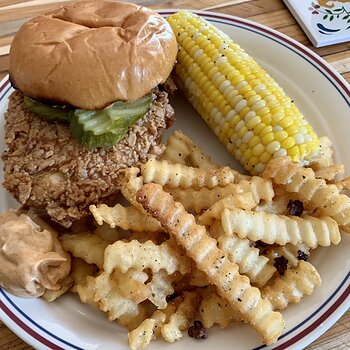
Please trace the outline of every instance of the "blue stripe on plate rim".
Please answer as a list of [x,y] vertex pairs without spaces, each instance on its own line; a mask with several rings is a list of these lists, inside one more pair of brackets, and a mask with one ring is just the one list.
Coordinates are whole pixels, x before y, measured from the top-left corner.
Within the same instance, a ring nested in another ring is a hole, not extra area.
[[[350,89],[348,83],[331,67],[321,58],[309,49],[285,35],[263,25],[244,19],[228,15],[213,12],[201,11],[193,11],[214,23],[220,23],[244,29],[265,37],[282,45],[297,54],[319,71],[331,83],[344,99],[350,107]],[[280,337],[277,346],[272,349],[277,350],[281,350],[289,346],[298,342],[307,336],[311,335],[319,324],[327,320],[332,316],[334,318],[323,329],[325,332],[343,313],[337,311],[340,307],[345,311],[350,305],[350,272],[348,272],[344,279],[327,300],[315,311],[306,319]],[[38,324],[21,310],[11,298],[11,295],[0,288],[0,296],[6,299],[3,302],[0,297],[1,306],[7,308],[7,316],[16,322],[17,314],[22,321],[28,321],[42,333],[27,334],[40,342],[41,335],[45,335],[51,337],[54,343],[57,341],[76,350],[83,350],[80,347],[70,343],[48,331]],[[0,102],[10,93],[10,86],[8,76],[2,82],[0,88]],[[159,12],[165,17],[181,9],[174,9],[172,10],[160,10]],[[251,350],[259,350],[265,348],[267,345],[262,345]],[[285,341],[280,343],[283,338]]]

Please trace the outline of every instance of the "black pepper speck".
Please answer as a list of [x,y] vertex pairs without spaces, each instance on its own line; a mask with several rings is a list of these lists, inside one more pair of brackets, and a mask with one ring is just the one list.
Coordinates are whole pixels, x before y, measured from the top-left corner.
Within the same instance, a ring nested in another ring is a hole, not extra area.
[[284,275],[285,271],[287,270],[288,264],[288,259],[283,256],[279,257],[276,257],[274,260],[274,266],[279,274],[280,275]]
[[193,326],[189,327],[188,331],[188,335],[193,338],[198,339],[206,339],[207,337],[207,331],[199,320],[195,320]]
[[307,261],[309,257],[308,254],[300,250],[298,250],[298,254],[297,256],[298,260],[300,260]]
[[299,217],[303,214],[304,209],[303,202],[302,202],[298,200],[290,200],[287,205],[287,209],[288,209],[290,215],[296,216],[300,216]]

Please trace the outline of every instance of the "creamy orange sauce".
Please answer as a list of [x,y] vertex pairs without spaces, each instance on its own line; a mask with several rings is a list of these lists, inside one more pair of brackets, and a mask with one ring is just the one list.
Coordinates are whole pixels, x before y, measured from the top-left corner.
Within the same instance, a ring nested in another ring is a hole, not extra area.
[[47,290],[58,290],[61,286],[61,281],[70,273],[70,257],[63,249],[57,238],[56,232],[48,226],[42,228],[31,219],[28,215],[22,214],[19,216],[12,210],[0,214],[0,286],[10,292],[18,296],[25,297],[39,297]]

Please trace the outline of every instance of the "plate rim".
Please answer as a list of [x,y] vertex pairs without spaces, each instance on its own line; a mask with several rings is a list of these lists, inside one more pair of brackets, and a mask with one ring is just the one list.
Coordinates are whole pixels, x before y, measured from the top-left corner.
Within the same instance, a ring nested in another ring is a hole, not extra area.
[[[305,46],[297,41],[280,32],[262,24],[243,18],[213,11],[178,9],[163,9],[156,11],[165,17],[179,11],[190,11],[202,16],[212,21],[230,25],[241,26],[244,30],[249,30],[246,26],[253,28],[256,34],[264,35],[269,39],[274,41],[278,44],[285,46],[313,65],[318,71],[322,73],[339,92],[350,107],[350,85],[332,66],[321,57]],[[268,348],[278,350],[285,349],[291,345],[296,345],[301,348],[309,344],[329,329],[350,307],[350,282],[349,278],[350,272],[348,273],[336,291],[322,304],[321,309],[338,293],[340,289],[345,289],[337,299],[330,304],[327,310],[325,310],[309,325],[304,329],[297,331],[297,328],[302,327],[300,323],[284,335],[293,335],[283,343]],[[50,349],[63,349],[33,330],[34,336],[26,331],[17,324],[12,324],[12,319],[3,309],[7,309],[13,316],[23,323],[23,321],[14,314],[3,302],[3,293],[11,295],[0,289],[0,319],[16,334],[27,343],[35,347],[38,347],[38,342],[46,347],[45,342],[50,345]],[[0,83],[0,103],[9,90],[5,88],[11,86],[8,74]],[[308,317],[308,321],[321,311],[319,307],[315,312]],[[261,345],[251,350],[258,350],[268,347],[265,345]],[[72,343],[71,349],[82,349]],[[307,333],[298,339],[298,335],[306,332]],[[314,326],[310,332],[306,331],[312,326]],[[25,338],[20,332],[25,331]],[[319,329],[320,324],[324,325]],[[41,342],[40,338],[45,340]]]

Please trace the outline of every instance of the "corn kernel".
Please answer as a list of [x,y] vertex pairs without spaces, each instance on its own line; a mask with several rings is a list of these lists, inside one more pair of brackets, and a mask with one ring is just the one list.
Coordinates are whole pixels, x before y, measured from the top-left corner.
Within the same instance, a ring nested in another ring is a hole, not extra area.
[[292,136],[298,133],[298,127],[299,129],[298,124],[297,126],[295,122],[294,124],[289,127],[286,129],[285,129],[287,133],[291,136]]
[[287,131],[286,133],[283,129],[282,131],[279,131],[275,133],[275,138],[278,142],[282,143],[280,142],[284,142],[282,141],[288,137]]
[[260,159],[259,157],[261,163],[266,164],[271,158],[271,154],[266,151],[265,152],[261,154]]
[[262,137],[267,134],[272,132],[273,131],[273,127],[270,125],[266,125],[262,130],[260,134],[260,137]]
[[273,154],[278,151],[281,147],[280,143],[278,141],[274,141],[272,142],[266,146],[266,151],[271,154]]
[[288,150],[288,155],[292,157],[292,158],[296,157],[299,158],[300,154],[299,147],[296,145],[294,146]]
[[253,117],[255,118],[250,119],[247,123],[247,125],[248,129],[252,129],[256,126],[261,123],[261,118],[258,116]]
[[270,125],[272,122],[272,118],[270,113],[268,113],[261,117],[261,122],[262,122],[267,125]]
[[242,154],[248,149],[248,145],[243,143],[243,145],[242,143],[240,147],[239,145],[239,148],[242,153]]
[[261,138],[261,140],[262,144],[266,146],[267,145],[268,145],[272,142],[274,141],[275,137],[274,138],[274,133],[270,132],[271,133],[268,133]]
[[259,162],[259,163],[255,165],[254,170],[254,174],[259,174],[263,173],[263,172],[265,169],[265,164],[261,162]]
[[285,129],[291,126],[292,124],[293,126],[293,118],[289,117],[286,117],[282,119],[279,124],[280,125]]
[[253,130],[255,134],[260,136],[261,138],[261,133],[263,129],[264,129],[266,125],[265,124],[261,122],[262,123],[260,123],[253,128]]
[[282,147],[288,150],[288,149],[292,148],[295,144],[295,141],[293,137],[287,137],[281,144]]
[[283,157],[287,156],[287,152],[284,148],[280,148],[277,152],[275,152],[273,156],[276,158],[279,157]]
[[265,146],[263,144],[259,143],[253,147],[252,151],[253,155],[258,157],[264,152],[265,148]]
[[250,172],[253,172],[253,168],[252,164],[249,163],[251,162],[245,162],[244,165],[245,169]]
[[247,131],[247,132],[244,136],[243,134],[242,140],[244,143],[248,143],[254,135],[255,134],[251,131]]
[[259,162],[259,158],[253,155],[250,159],[249,162],[254,168]]
[[248,160],[252,157],[252,153],[251,148],[250,150],[249,148],[245,150],[243,154],[244,159]]
[[260,109],[256,112],[260,117],[262,117],[266,114],[270,113],[270,109],[268,107],[264,107]]
[[245,116],[248,115],[246,114],[250,112],[250,108],[247,106],[243,108],[239,113],[240,116],[245,119]]
[[255,137],[254,135],[250,141],[249,141],[248,145],[251,150],[254,146],[255,146],[260,142],[260,138],[259,137],[255,135]]
[[[241,121],[241,117],[240,116],[236,114],[236,116],[235,114],[232,120],[231,119],[230,125],[236,127],[239,122]],[[233,112],[235,113],[234,110]],[[236,128],[235,129],[236,131]]]
[[248,130],[246,126],[243,126],[238,132],[238,137],[242,138],[243,136],[244,135],[245,135]]

